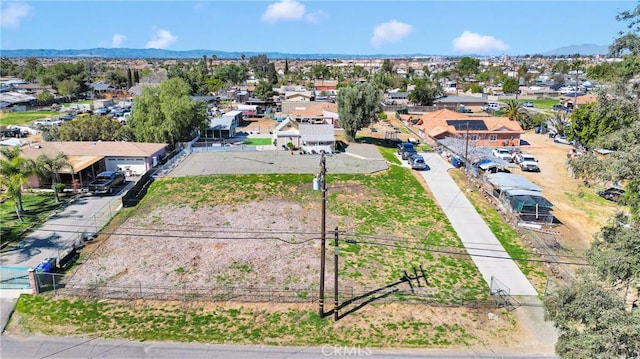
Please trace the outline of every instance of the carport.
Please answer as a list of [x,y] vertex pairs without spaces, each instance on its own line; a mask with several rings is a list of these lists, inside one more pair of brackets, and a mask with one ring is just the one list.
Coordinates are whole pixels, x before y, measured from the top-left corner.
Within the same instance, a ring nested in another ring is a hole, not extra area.
[[510,205],[512,212],[516,213],[520,220],[531,222],[538,222],[553,223],[554,217],[552,213],[553,204],[541,195],[541,192],[524,190],[512,189],[504,191],[504,202]]

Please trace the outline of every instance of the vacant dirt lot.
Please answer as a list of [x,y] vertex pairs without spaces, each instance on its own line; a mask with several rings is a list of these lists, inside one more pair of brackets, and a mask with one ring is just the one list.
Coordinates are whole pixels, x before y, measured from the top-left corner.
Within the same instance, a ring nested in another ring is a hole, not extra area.
[[545,134],[526,133],[523,138],[529,142],[530,146],[523,146],[523,150],[534,155],[538,159],[541,172],[535,173],[516,171],[524,176],[543,189],[543,195],[554,204],[554,214],[563,224],[555,228],[561,233],[563,244],[580,252],[588,247],[601,226],[616,212],[625,208],[600,198],[595,195],[599,187],[595,185],[590,187],[585,186],[582,180],[572,178],[565,166],[567,161],[567,154],[571,147],[567,145],[556,143]]

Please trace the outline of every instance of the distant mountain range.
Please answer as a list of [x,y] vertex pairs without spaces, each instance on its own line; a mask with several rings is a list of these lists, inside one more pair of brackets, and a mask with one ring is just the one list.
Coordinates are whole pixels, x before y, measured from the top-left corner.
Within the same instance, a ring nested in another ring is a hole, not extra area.
[[[214,55],[221,59],[239,59],[243,53],[247,58],[261,54],[261,52],[228,52],[202,49],[196,50],[177,51],[158,49],[105,48],[93,48],[91,49],[34,49],[0,50],[0,57],[30,57],[51,58],[68,57],[83,58],[87,57],[104,58],[120,58],[124,59],[143,58],[172,58],[177,59],[200,58],[205,55],[209,57]],[[275,52],[265,52],[264,54],[273,59],[283,58],[296,59],[349,58],[386,58],[409,57],[428,57],[439,55],[409,54],[385,55],[381,54],[367,55],[343,54],[299,54]],[[578,54],[587,55],[606,54],[608,50],[607,46],[603,46],[591,44],[573,45],[560,48],[541,54],[547,56],[557,56]]]
[[578,54],[583,55],[604,55],[608,53],[608,46],[603,45],[589,44],[584,44],[580,45],[573,45],[562,47],[543,53],[541,55],[548,56],[558,56]]

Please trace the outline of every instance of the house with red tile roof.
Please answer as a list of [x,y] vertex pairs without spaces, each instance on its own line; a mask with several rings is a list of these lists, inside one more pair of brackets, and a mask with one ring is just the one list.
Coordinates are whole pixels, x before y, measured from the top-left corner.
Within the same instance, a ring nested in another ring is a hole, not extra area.
[[[518,122],[505,117],[475,117],[445,109],[421,115],[416,123],[422,138],[426,141],[435,144],[437,140],[449,137],[462,137],[469,136],[469,141],[476,146],[489,147],[518,146],[520,143],[520,136],[525,133]],[[401,120],[408,120],[412,116],[414,121],[416,115],[400,115]]]

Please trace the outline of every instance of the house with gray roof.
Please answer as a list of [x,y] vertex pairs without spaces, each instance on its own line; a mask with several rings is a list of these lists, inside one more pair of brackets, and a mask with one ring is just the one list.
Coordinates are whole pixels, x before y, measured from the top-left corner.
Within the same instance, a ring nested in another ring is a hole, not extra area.
[[331,153],[335,152],[335,127],[331,124],[316,124],[300,123],[298,126],[300,133],[300,139],[302,142],[302,149],[304,153],[314,154],[319,153]]
[[209,127],[206,131],[205,137],[208,138],[221,139],[235,137],[237,128],[240,124],[242,120],[242,111],[231,111],[226,113],[220,117],[211,118]]

